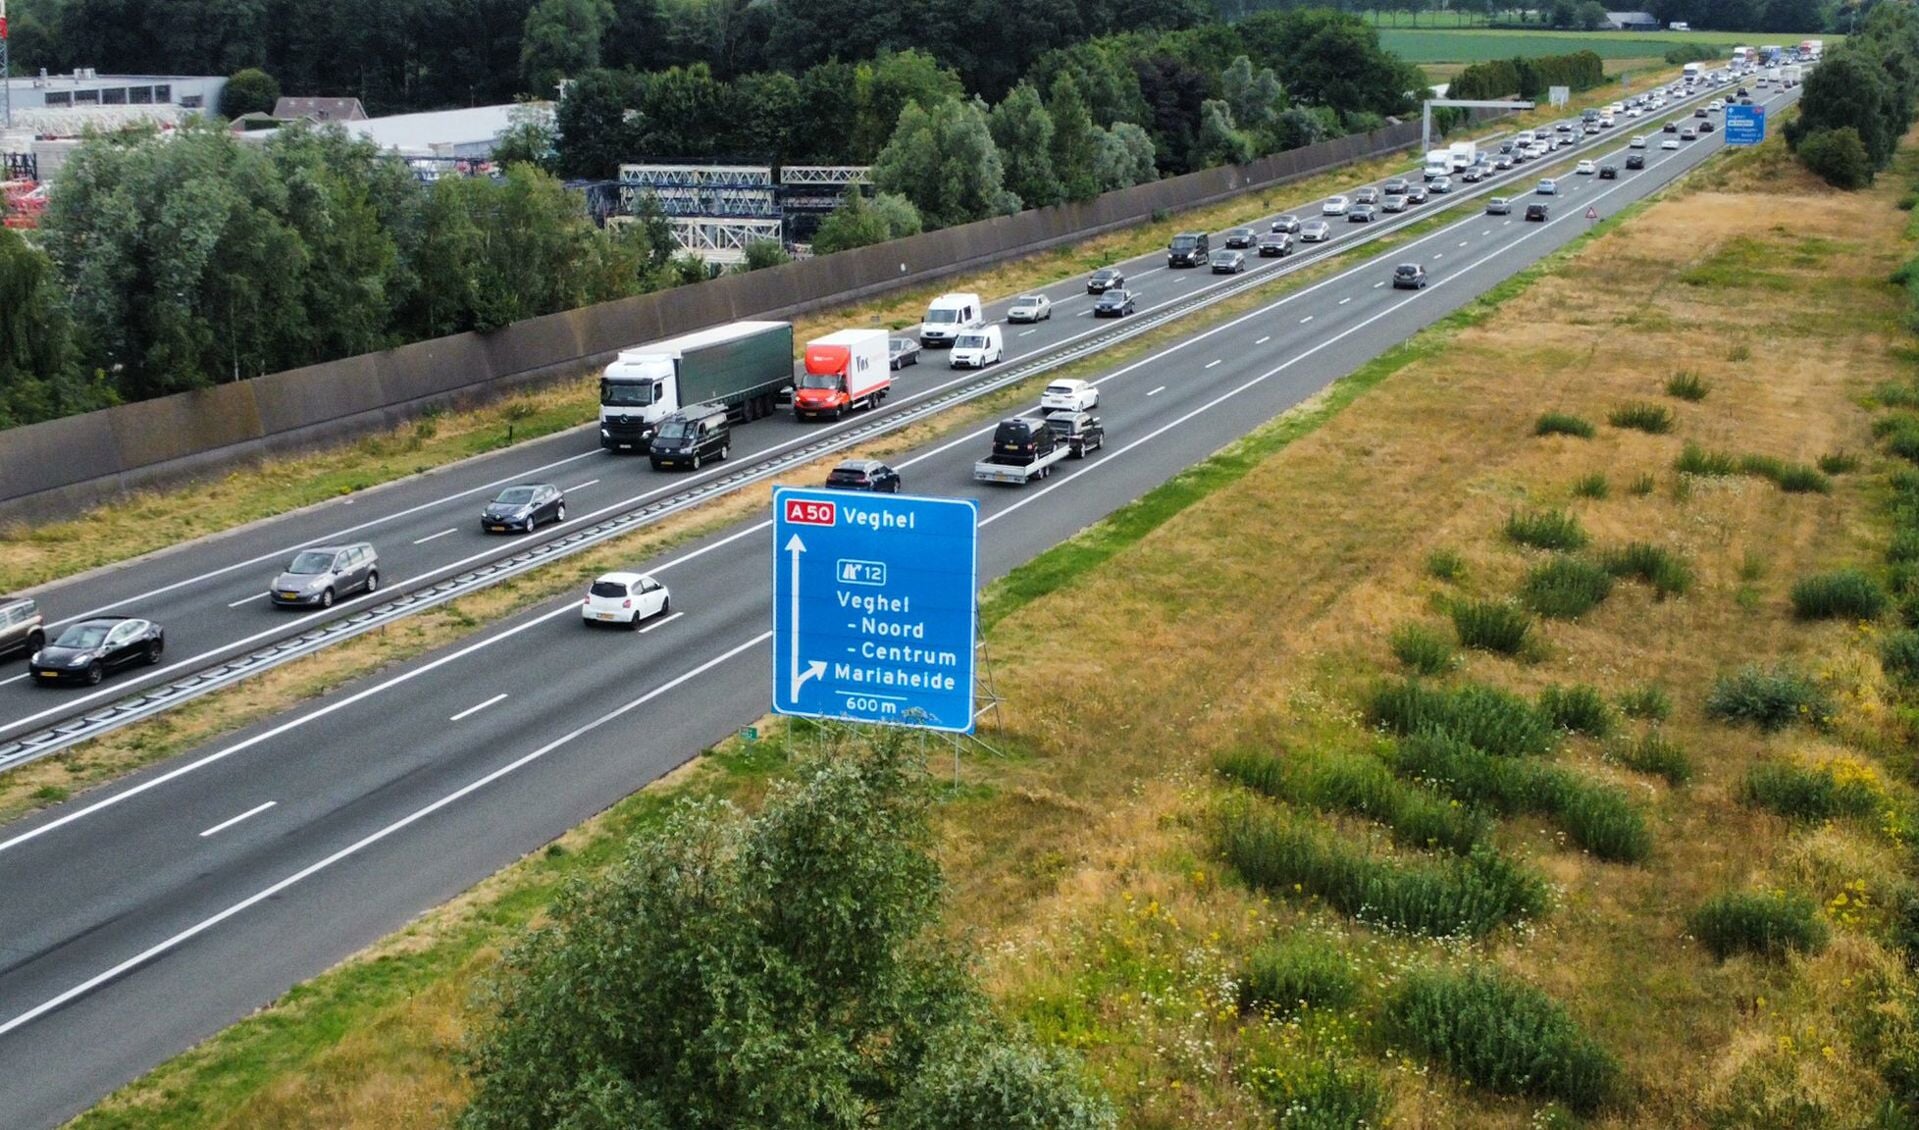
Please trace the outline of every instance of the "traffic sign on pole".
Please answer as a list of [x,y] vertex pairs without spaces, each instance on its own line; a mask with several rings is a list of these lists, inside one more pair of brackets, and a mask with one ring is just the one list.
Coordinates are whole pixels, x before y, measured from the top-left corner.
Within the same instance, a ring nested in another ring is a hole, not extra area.
[[974,728],[978,511],[976,502],[781,487],[774,492],[774,711],[779,714],[970,733]]
[[1724,139],[1727,146],[1753,146],[1761,143],[1765,136],[1766,117],[1765,106],[1730,104],[1724,107]]

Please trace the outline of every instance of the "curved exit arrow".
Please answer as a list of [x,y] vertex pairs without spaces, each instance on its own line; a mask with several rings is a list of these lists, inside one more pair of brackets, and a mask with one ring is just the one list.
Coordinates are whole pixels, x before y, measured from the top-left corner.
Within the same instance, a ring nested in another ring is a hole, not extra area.
[[789,700],[797,707],[801,688],[811,679],[823,677],[828,666],[825,661],[814,660],[801,669],[800,648],[800,570],[801,556],[806,550],[803,540],[796,531],[783,546],[790,558],[790,621]]

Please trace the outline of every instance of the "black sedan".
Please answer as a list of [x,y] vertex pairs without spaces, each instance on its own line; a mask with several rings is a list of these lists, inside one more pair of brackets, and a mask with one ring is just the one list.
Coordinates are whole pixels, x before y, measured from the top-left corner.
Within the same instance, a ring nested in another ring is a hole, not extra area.
[[564,522],[566,513],[565,497],[560,489],[548,483],[510,485],[482,510],[481,531],[488,533],[533,532],[538,525],[550,522]]
[[164,647],[164,634],[160,626],[144,619],[118,616],[102,616],[79,621],[64,628],[58,636],[31,657],[30,670],[34,682],[50,685],[61,682],[76,682],[95,686],[112,670],[136,664],[154,665],[160,662]]
[[1424,185],[1412,185],[1404,196],[1407,203],[1415,205],[1427,202],[1429,195],[1428,191]]
[[1528,222],[1545,222],[1549,219],[1548,206],[1544,203],[1532,203],[1527,205],[1523,219]]
[[1679,127],[1677,123],[1673,121],[1668,121],[1662,127],[1662,132],[1667,133],[1675,133],[1679,132]]
[[1262,235],[1257,242],[1257,252],[1260,257],[1283,257],[1293,252],[1293,240],[1288,234],[1275,232]]
[[1600,166],[1598,172],[1599,179],[1617,179],[1619,171],[1618,166],[1609,163]]
[[1625,165],[1626,169],[1631,170],[1643,170],[1645,167],[1645,158],[1643,154],[1635,152],[1627,154]]
[[889,341],[889,369],[898,370],[908,365],[916,365],[919,359],[921,347],[917,339],[893,337]]
[[1123,289],[1111,289],[1102,293],[1093,306],[1094,317],[1121,317],[1135,313],[1135,300],[1132,293]]
[[1286,214],[1277,217],[1270,223],[1270,232],[1294,235],[1300,234],[1301,222],[1296,215]]
[[829,488],[895,494],[901,490],[902,481],[898,472],[880,461],[869,459],[849,459],[842,462],[830,472],[824,485]]
[[1252,229],[1241,227],[1228,230],[1225,235],[1224,246],[1230,249],[1245,249],[1253,246],[1255,235]]
[[1100,294],[1124,286],[1125,282],[1124,273],[1117,268],[1108,267],[1097,270],[1090,275],[1087,282],[1087,293]]

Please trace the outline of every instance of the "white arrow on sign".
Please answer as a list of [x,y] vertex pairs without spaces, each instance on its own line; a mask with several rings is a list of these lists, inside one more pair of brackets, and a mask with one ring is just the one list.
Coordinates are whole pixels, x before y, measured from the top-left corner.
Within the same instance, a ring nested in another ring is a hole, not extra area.
[[800,649],[800,572],[801,556],[806,550],[799,533],[794,533],[784,547],[790,558],[790,627],[789,700],[797,706],[801,689],[808,680],[825,675],[827,665],[825,661],[813,660],[801,670]]

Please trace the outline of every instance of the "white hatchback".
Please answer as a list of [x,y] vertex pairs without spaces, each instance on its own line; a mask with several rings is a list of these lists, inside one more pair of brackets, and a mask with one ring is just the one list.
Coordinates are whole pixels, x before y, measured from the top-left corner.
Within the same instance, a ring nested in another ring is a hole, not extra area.
[[1089,411],[1097,407],[1099,399],[1098,389],[1087,381],[1078,379],[1064,379],[1050,383],[1043,392],[1040,408],[1044,411]]
[[1017,297],[1009,308],[1007,318],[1009,322],[1019,323],[1024,322],[1030,323],[1050,319],[1052,315],[1052,305],[1049,298],[1043,294],[1030,294]]
[[1643,135],[1634,135],[1629,142],[1629,148],[1634,149],[1645,149],[1647,146],[1647,138]]
[[582,619],[587,623],[617,623],[637,628],[645,619],[667,614],[670,603],[668,588],[648,575],[626,572],[605,574],[592,583],[582,605]]
[[1576,165],[1575,172],[1578,175],[1593,175],[1596,171],[1596,167],[1594,162],[1590,160],[1582,160]]
[[1348,197],[1336,195],[1328,198],[1322,205],[1322,215],[1345,215],[1349,207]]

